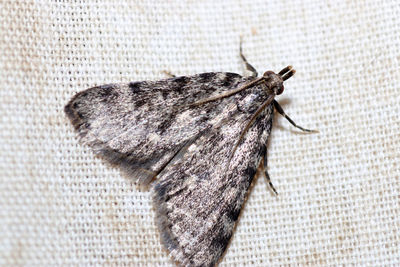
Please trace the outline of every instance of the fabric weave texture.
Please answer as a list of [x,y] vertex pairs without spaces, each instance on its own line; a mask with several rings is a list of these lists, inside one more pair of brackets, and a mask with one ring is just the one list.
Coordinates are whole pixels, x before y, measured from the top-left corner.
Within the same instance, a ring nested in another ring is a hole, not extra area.
[[98,265],[109,266],[175,266],[161,244],[152,206],[151,191],[139,187],[119,170],[94,155],[90,148],[80,144],[62,108],[75,93],[93,86],[110,83],[163,79],[165,70],[180,76],[215,71],[245,73],[239,54],[239,39],[243,35],[243,52],[260,74],[267,70],[277,71],[292,64],[298,73],[285,83],[285,92],[277,98],[287,113],[301,126],[319,130],[320,134],[305,134],[292,127],[286,120],[276,114],[268,150],[268,171],[279,195],[275,197],[262,174],[255,180],[229,246],[219,266],[350,266],[400,266],[400,65],[400,4],[396,1],[177,1],[76,1],[0,1],[0,266]]

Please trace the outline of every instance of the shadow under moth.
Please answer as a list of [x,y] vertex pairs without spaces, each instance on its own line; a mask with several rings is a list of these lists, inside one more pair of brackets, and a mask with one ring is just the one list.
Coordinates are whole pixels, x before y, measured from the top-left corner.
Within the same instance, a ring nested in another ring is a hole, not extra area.
[[283,82],[291,77],[295,72],[290,65],[277,73],[268,70],[261,77],[257,77],[257,72],[246,60],[240,47],[240,55],[250,75],[245,77],[235,73],[223,72],[214,72],[170,78],[157,81],[144,81],[103,85],[91,88],[76,94],[65,107],[65,112],[79,135],[82,142],[88,145],[98,154],[110,162],[119,166],[141,185],[151,184],[153,192],[153,201],[162,242],[174,260],[182,266],[213,266],[217,264],[228,244],[248,190],[259,165],[263,161],[264,171],[272,190],[276,193],[266,169],[268,137],[271,131],[274,110],[285,117],[292,125],[306,132],[314,132],[296,125],[285,113],[274,97],[282,93],[284,89]]

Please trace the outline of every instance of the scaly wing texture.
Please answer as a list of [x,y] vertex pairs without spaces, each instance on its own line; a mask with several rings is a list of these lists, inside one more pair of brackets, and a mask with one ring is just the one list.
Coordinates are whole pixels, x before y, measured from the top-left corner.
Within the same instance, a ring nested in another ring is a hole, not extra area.
[[204,73],[191,76],[178,77],[157,81],[132,82],[128,84],[109,84],[88,89],[75,95],[67,105],[65,111],[78,133],[82,141],[92,147],[96,153],[100,154],[112,163],[120,165],[134,178],[141,183],[148,183],[177,153],[183,147],[197,138],[204,130],[210,128],[215,122],[216,118],[231,100],[227,98],[214,101],[195,107],[187,106],[196,101],[220,94],[238,87],[248,80],[238,74],[230,73]]
[[[154,190],[154,202],[163,243],[169,251],[174,260],[185,266],[214,266],[225,250],[230,240],[235,223],[238,217],[249,187],[262,157],[266,151],[267,140],[271,129],[273,113],[273,108],[270,104],[260,115],[245,135],[237,149],[228,168],[227,160],[244,127],[260,103],[255,102],[252,96],[248,95],[247,100],[241,105],[239,100],[230,110],[226,109],[221,115],[230,119],[223,120],[181,151],[159,175]],[[251,109],[246,111],[242,109]]]

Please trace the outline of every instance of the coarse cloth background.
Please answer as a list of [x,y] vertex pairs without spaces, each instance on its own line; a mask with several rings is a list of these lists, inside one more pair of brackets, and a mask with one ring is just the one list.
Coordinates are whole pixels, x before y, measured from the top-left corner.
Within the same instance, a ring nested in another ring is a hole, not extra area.
[[305,134],[291,126],[286,120],[276,114],[268,150],[268,170],[279,196],[272,193],[262,174],[255,179],[227,252],[219,266],[269,266],[292,265],[316,266],[341,265],[376,266],[400,266],[400,65],[400,3],[396,1],[81,1],[4,1],[0,2],[0,176],[0,265],[39,266],[57,265],[174,266],[173,262],[161,244],[152,203],[151,190],[144,190],[134,184],[134,180],[95,155],[90,148],[80,144],[63,108],[75,93],[95,85],[165,78],[164,70],[179,75],[218,71],[244,73],[244,68],[239,56],[239,37],[243,35],[243,52],[261,74],[267,70],[278,71],[288,65],[293,65],[297,71],[296,75],[285,83],[285,92],[277,98],[289,115],[301,126],[319,130],[320,134]]

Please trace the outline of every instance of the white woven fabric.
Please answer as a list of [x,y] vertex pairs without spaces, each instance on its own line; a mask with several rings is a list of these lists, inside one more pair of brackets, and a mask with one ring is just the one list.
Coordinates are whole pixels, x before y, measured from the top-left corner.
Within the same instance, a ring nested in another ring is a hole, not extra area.
[[238,53],[239,35],[243,35],[243,49],[249,61],[262,73],[267,70],[278,71],[289,64],[294,66],[298,73],[285,84],[286,90],[278,99],[288,114],[302,126],[319,129],[319,134],[302,134],[281,117],[277,115],[269,147],[269,174],[280,195],[274,197],[262,175],[256,179],[231,243],[219,266],[339,265],[400,266],[400,119],[400,37],[400,5],[395,1],[260,1],[73,1],[2,1],[0,7],[0,265],[115,265],[170,266],[174,264],[161,244],[154,218],[150,192],[141,189],[119,171],[94,155],[89,148],[79,144],[72,127],[63,112],[63,107],[76,92],[99,84],[164,78],[163,69],[181,76],[209,71],[244,72]]

